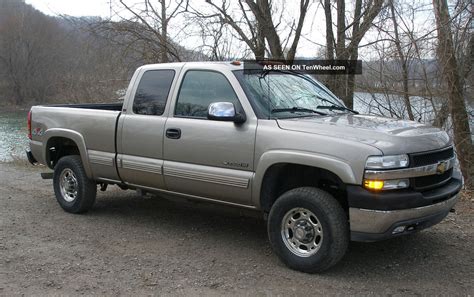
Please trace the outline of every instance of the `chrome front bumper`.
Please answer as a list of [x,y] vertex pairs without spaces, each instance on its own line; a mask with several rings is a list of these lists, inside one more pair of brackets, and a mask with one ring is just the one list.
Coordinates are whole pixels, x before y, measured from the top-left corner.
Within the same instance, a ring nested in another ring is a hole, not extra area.
[[[444,218],[454,206],[458,199],[458,194],[447,200],[431,205],[413,208],[397,210],[375,210],[350,207],[349,212],[351,235],[352,239],[358,241],[374,241],[384,239],[422,229],[434,225]],[[397,232],[396,227],[405,227],[405,231]]]

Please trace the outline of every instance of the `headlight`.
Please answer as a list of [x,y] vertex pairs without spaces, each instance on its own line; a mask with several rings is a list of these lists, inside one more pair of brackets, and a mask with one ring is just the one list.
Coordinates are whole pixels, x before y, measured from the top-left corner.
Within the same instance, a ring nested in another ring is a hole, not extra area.
[[365,168],[368,169],[388,169],[401,168],[408,167],[409,163],[409,160],[408,155],[404,154],[404,155],[381,156],[371,156],[367,159]]

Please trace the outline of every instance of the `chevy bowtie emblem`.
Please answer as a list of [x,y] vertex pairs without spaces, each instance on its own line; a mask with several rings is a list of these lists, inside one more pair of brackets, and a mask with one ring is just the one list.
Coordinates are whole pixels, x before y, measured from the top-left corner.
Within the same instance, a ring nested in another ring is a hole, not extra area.
[[443,174],[447,169],[447,162],[443,161],[437,164],[436,171],[437,174]]

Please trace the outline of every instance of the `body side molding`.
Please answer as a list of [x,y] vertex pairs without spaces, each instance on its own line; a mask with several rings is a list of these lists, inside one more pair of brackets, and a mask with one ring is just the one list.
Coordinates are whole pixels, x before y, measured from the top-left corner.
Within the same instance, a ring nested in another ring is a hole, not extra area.
[[163,170],[165,177],[168,176],[204,182],[224,185],[234,187],[247,189],[249,186],[251,177],[253,174],[252,172],[240,170],[217,167],[183,163],[166,161]]

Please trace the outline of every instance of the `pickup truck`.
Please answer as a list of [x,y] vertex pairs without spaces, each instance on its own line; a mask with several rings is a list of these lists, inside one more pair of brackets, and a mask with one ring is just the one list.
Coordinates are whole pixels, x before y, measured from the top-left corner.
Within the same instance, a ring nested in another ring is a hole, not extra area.
[[55,196],[60,206],[67,212],[82,213],[92,208],[99,185],[103,191],[110,184],[122,188],[218,203],[261,211],[266,221],[269,240],[276,255],[290,268],[309,273],[324,271],[342,259],[350,241],[376,241],[413,233],[438,223],[450,212],[457,200],[462,184],[462,178],[454,165],[456,158],[451,139],[444,131],[417,122],[359,114],[348,108],[322,84],[308,75],[289,71],[252,71],[244,69],[243,62],[200,62],[145,65],[137,69],[130,82],[123,103],[33,106],[28,116],[30,144],[26,154],[32,164],[42,163],[54,170],[52,175]]

